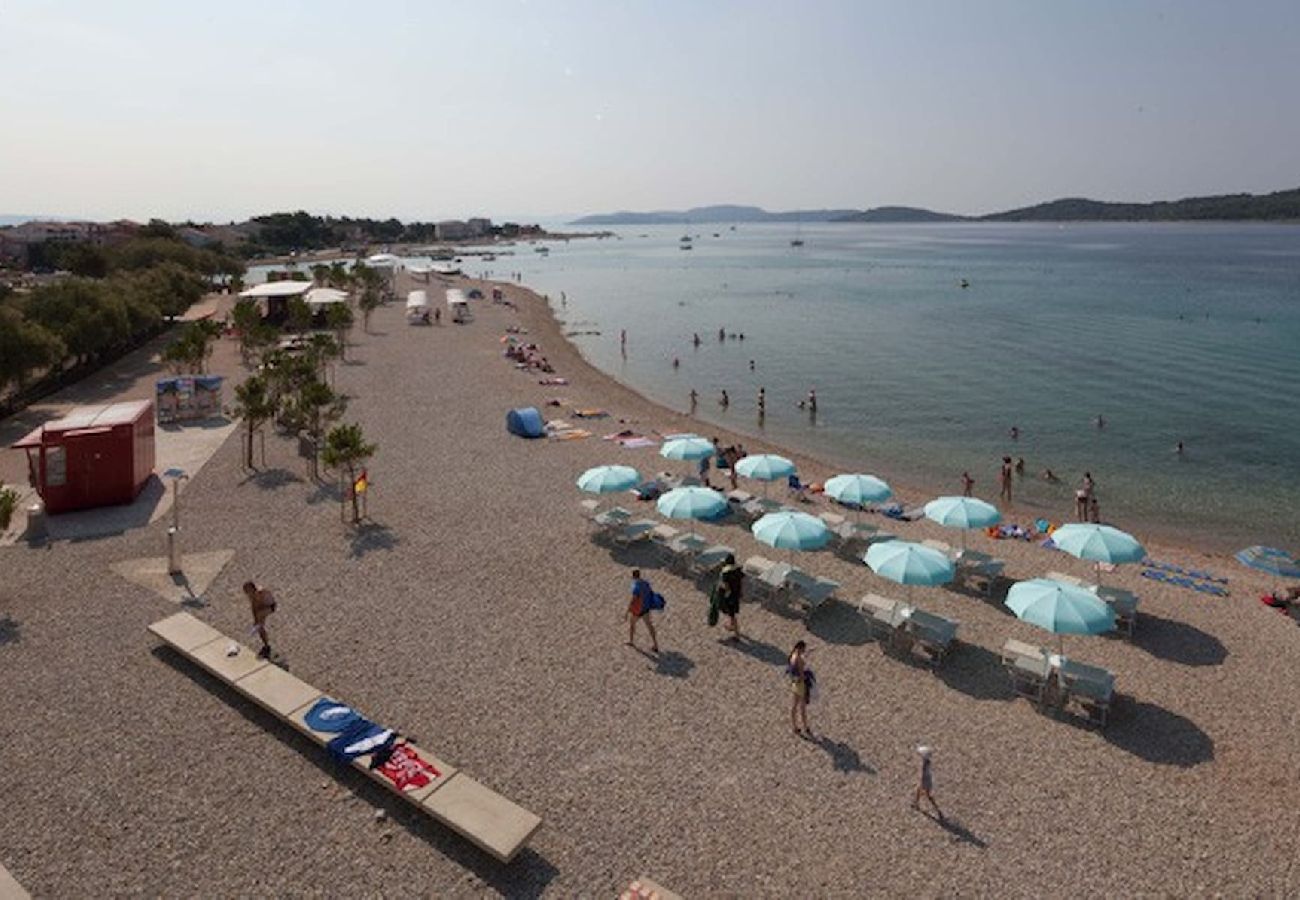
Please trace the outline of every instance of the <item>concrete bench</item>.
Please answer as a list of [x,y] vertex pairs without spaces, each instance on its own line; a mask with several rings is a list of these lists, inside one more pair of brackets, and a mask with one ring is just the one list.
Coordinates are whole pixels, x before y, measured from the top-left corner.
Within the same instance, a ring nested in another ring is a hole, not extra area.
[[[540,827],[542,819],[461,772],[457,767],[408,742],[402,746],[414,752],[432,767],[425,785],[403,789],[370,764],[373,757],[369,753],[352,760],[352,766],[501,861],[509,862]],[[308,710],[326,695],[290,673],[257,657],[251,649],[235,642],[188,613],[180,612],[150,625],[148,630],[171,648],[322,747],[337,735],[312,729],[305,720]],[[233,645],[237,652],[227,655]]]

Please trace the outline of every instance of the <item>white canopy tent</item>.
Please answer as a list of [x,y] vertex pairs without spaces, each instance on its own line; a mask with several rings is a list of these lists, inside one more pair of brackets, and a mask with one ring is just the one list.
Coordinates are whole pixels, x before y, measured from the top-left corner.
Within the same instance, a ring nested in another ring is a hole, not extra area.
[[313,284],[309,281],[278,281],[274,282],[267,282],[248,289],[239,294],[240,298],[263,299],[273,297],[282,297],[303,296],[313,289]]
[[428,311],[429,305],[427,294],[424,290],[414,290],[408,293],[406,304],[406,309],[408,313],[415,311]]
[[312,309],[313,313],[320,311],[325,306],[347,302],[348,296],[347,292],[331,288],[314,288],[306,293],[305,300]]

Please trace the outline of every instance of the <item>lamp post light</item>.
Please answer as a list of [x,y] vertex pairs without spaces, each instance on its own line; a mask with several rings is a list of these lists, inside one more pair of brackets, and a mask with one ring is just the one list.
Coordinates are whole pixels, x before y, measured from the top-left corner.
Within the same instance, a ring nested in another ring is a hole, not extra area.
[[163,472],[163,477],[172,479],[173,504],[172,509],[172,524],[167,530],[168,564],[168,575],[179,575],[183,573],[179,543],[180,522],[179,515],[179,486],[182,480],[188,480],[189,476],[183,469],[173,467]]

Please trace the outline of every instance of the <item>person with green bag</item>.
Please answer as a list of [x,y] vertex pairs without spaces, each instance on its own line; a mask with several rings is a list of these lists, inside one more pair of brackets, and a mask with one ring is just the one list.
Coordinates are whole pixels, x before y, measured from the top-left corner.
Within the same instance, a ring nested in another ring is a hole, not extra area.
[[737,566],[734,555],[729,553],[710,596],[710,605],[708,615],[708,624],[715,627],[722,613],[728,617],[728,626],[732,634],[724,640],[737,643],[741,638],[738,626],[738,617],[740,602],[742,597],[744,573],[741,567]]

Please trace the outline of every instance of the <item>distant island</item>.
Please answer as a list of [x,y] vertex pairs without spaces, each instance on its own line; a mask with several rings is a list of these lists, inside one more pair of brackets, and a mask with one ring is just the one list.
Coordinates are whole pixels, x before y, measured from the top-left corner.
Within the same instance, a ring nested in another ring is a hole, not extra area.
[[1027,207],[977,216],[963,216],[907,206],[884,206],[864,210],[828,209],[770,212],[755,206],[727,205],[706,206],[677,211],[632,212],[626,211],[585,216],[573,221],[574,225],[648,225],[782,222],[837,223],[1031,222],[1102,221],[1277,221],[1300,220],[1300,187],[1268,194],[1229,194],[1144,203],[1109,202],[1080,198],[1064,198]]

